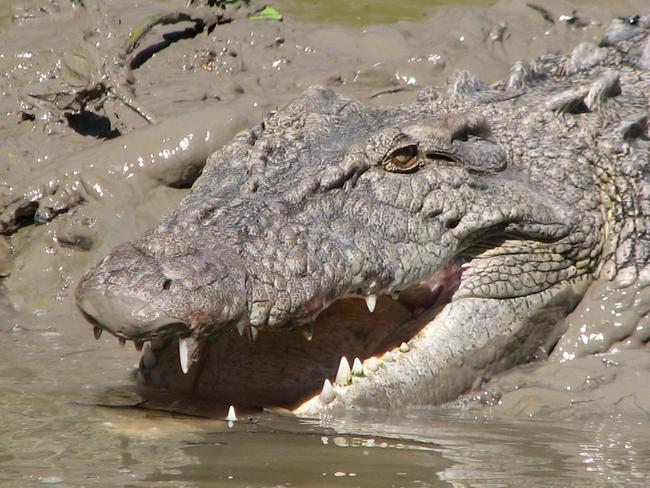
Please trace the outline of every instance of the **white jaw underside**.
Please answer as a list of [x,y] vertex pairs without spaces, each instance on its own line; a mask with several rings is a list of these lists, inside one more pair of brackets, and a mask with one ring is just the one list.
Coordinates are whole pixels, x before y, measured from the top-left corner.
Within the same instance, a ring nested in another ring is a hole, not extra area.
[[[388,384],[405,383],[416,381],[419,373],[416,368],[412,367],[418,348],[422,347],[431,331],[436,325],[435,317],[443,311],[445,306],[439,306],[434,309],[430,310],[413,320],[425,323],[419,332],[409,340],[404,342],[380,355],[371,356],[362,361],[355,357],[351,368],[346,357],[341,357],[338,370],[334,379],[325,378],[320,392],[293,409],[294,414],[307,416],[320,414],[325,410],[339,404],[354,404],[353,398],[365,397],[375,397],[382,394],[377,388],[379,384]],[[379,406],[386,402],[380,401],[375,404]]]

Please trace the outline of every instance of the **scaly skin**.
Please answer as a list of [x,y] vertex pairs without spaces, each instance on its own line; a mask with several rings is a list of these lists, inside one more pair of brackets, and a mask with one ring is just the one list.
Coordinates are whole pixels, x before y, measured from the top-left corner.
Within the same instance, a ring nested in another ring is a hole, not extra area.
[[[272,353],[257,365],[250,352],[238,352],[236,328],[266,337],[311,325],[332,303],[354,296],[392,296],[416,316],[428,307],[440,312],[420,315],[431,322],[409,329],[398,324],[373,346],[363,345],[362,360],[408,340],[376,369],[366,360],[365,375],[350,382],[344,373],[337,385],[301,406],[299,412],[316,413],[324,406],[368,405],[386,407],[449,401],[494,372],[546,354],[564,331],[562,318],[574,308],[594,276],[637,278],[650,256],[650,172],[647,119],[650,88],[650,16],[614,21],[600,47],[582,44],[567,57],[547,56],[531,63],[516,63],[508,79],[489,88],[464,71],[451,80],[446,94],[425,89],[414,104],[376,109],[316,87],[212,155],[193,190],[163,222],[137,241],[117,247],[82,279],[77,292],[78,305],[95,326],[129,340],[168,339],[155,342],[140,375],[144,383],[236,402],[242,396],[251,404],[257,387],[250,378],[252,393],[225,393],[214,369],[227,371],[228,353],[241,368],[273,369]],[[299,380],[310,385],[283,400],[280,394],[262,397],[259,402],[296,406],[314,395],[325,377],[333,380],[339,364],[331,343],[322,354],[326,364],[312,369],[316,377]],[[189,337],[189,375],[182,374],[178,365],[177,337]],[[279,388],[288,379],[269,376],[268,381]],[[341,342],[346,335],[335,335],[329,342]]]

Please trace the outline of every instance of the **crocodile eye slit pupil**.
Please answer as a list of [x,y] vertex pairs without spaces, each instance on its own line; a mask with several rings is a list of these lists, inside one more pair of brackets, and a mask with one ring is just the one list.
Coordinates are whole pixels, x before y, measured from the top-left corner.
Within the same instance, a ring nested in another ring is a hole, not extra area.
[[388,160],[396,169],[405,170],[411,169],[415,167],[417,163],[417,146],[413,145],[398,148],[390,154]]
[[165,279],[162,285],[163,290],[169,290],[172,282],[173,281],[169,279]]
[[395,156],[392,156],[392,162],[397,166],[403,168],[409,167],[412,163],[413,157],[409,157],[405,155],[399,155]]

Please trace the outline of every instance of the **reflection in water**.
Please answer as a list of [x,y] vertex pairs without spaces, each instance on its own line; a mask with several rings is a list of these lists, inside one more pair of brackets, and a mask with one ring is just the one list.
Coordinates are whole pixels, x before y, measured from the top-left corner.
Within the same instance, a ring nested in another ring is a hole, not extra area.
[[[185,453],[193,458],[193,464],[179,465],[163,473],[155,473],[148,479],[152,481],[181,481],[191,479],[198,483],[203,482],[233,480],[237,485],[256,486],[275,485],[308,486],[384,486],[388,483],[394,483],[404,486],[430,486],[436,482],[436,473],[450,464],[433,447],[401,441],[371,437],[342,436],[312,429],[296,424],[292,432],[261,427],[265,431],[255,433],[238,431],[207,434],[203,440],[184,448]],[[439,486],[450,486],[439,482]]]
[[551,422],[518,420],[510,421],[482,420],[463,418],[462,413],[430,411],[428,415],[421,411],[411,411],[402,417],[376,417],[370,420],[368,416],[357,415],[330,423],[333,428],[372,432],[378,431],[404,439],[431,442],[438,446],[437,451],[453,464],[437,473],[439,478],[456,486],[522,486],[531,482],[533,486],[607,486],[611,483],[623,486],[643,486],[650,471],[648,456],[650,448],[650,431],[644,428],[645,423],[642,418],[634,421],[613,418],[572,422]]

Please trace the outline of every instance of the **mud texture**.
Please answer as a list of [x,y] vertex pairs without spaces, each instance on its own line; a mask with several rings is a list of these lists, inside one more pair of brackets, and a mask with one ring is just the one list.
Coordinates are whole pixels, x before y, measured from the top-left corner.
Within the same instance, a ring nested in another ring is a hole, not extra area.
[[[251,20],[244,11],[233,14],[231,21],[200,30],[194,21],[155,26],[139,43],[127,71],[119,71],[119,55],[136,31],[149,23],[151,16],[186,11],[185,1],[116,2],[49,2],[45,5],[27,3],[13,8],[11,17],[2,17],[0,60],[0,145],[0,229],[5,234],[0,246],[4,322],[0,331],[14,334],[17,317],[27,331],[47,315],[65,340],[91,347],[92,335],[74,306],[73,288],[83,272],[114,246],[138,236],[167,212],[185,195],[211,152],[260,118],[262,113],[289,102],[312,84],[320,84],[376,105],[412,101],[423,86],[442,85],[457,68],[470,69],[488,84],[503,76],[512,62],[551,52],[566,52],[582,41],[597,41],[613,15],[630,15],[643,9],[645,1],[575,5],[554,0],[534,9],[519,1],[501,1],[489,7],[443,6],[421,10],[421,18],[378,25],[363,25],[363,14],[353,25],[317,22],[291,16],[292,11],[304,13],[304,6],[285,1],[275,4],[285,15],[283,22]],[[569,331],[546,363],[521,368],[498,379],[486,379],[481,391],[467,398],[466,405],[488,415],[523,415],[569,417],[583,413],[622,412],[647,416],[650,396],[641,386],[650,381],[650,361],[641,332],[620,343],[615,331],[598,330],[598,292],[596,288],[569,318]],[[622,294],[620,304],[630,313],[647,313],[648,304],[639,307]],[[105,73],[114,77],[93,93]]]

